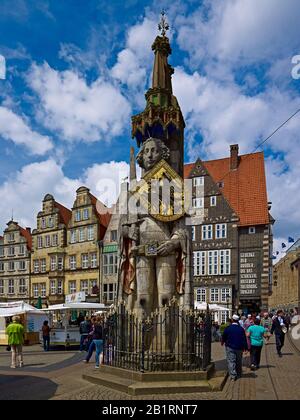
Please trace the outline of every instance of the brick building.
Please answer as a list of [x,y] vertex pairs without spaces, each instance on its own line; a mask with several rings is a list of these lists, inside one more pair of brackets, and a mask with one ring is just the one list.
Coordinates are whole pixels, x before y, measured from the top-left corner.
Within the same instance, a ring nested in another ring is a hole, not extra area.
[[30,256],[32,244],[32,240],[30,228],[23,229],[16,221],[11,220],[11,221],[7,223],[7,227],[4,231],[3,237],[0,237],[0,301],[4,301],[7,302],[17,300],[23,300],[28,303],[29,302],[30,286]]
[[269,307],[271,310],[283,308],[289,310],[298,308],[298,313],[300,313],[300,238],[288,249],[285,256],[277,263],[273,267],[273,287],[271,296],[269,298]]
[[[263,152],[240,156],[238,152],[238,145],[231,145],[230,150],[230,157],[211,161],[203,162],[199,160],[195,163],[185,165],[185,178],[193,178],[193,206],[196,210],[196,215],[199,208],[201,216],[192,218],[192,228],[194,264],[194,277],[195,299],[209,303],[215,303],[228,308],[232,311],[256,311],[267,308],[271,284],[272,250],[272,231],[271,227],[274,222],[269,213],[270,203],[268,204]],[[226,317],[226,311],[218,314],[219,321],[224,321]]]

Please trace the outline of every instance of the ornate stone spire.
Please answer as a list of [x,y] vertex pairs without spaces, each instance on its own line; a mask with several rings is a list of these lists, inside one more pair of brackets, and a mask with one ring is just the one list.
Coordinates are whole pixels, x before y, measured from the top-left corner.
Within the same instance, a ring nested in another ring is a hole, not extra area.
[[154,53],[154,61],[152,77],[152,87],[145,93],[146,103],[146,107],[144,111],[139,114],[132,117],[132,137],[135,137],[139,147],[148,137],[153,137],[161,139],[167,145],[171,151],[171,165],[181,176],[183,172],[183,146],[184,130],[185,124],[180,107],[172,91],[172,75],[175,71],[168,62],[168,58],[172,51],[166,32],[169,28],[163,11],[161,19],[158,27],[161,32],[156,38],[152,46]]

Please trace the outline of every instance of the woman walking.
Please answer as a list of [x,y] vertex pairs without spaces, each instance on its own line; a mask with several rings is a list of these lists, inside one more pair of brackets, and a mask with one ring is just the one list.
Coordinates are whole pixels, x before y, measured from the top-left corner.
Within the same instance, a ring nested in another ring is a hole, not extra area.
[[97,316],[95,322],[93,326],[92,335],[92,342],[87,356],[85,360],[86,364],[89,360],[92,354],[93,350],[91,350],[94,346],[96,351],[95,360],[96,361],[95,368],[99,368],[99,365],[102,364],[103,360],[103,350],[104,336],[103,319],[101,316]]
[[260,368],[261,353],[264,341],[264,337],[266,337],[266,333],[265,328],[260,325],[260,321],[259,319],[255,319],[254,324],[248,328],[246,335],[249,337],[250,341],[250,350],[251,370],[255,370]]

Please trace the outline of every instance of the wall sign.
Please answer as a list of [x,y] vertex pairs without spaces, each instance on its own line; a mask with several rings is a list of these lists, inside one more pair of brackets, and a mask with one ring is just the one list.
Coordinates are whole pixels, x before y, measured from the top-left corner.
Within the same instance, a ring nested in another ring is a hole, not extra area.
[[248,252],[243,251],[240,254],[240,298],[246,298],[256,297],[260,296],[260,292],[261,264],[261,251],[257,250],[252,250]]

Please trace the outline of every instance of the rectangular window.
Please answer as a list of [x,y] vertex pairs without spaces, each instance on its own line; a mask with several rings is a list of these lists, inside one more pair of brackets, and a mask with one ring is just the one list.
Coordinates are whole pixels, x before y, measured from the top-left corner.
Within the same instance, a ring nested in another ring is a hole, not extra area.
[[26,261],[19,261],[19,270],[22,271],[26,270]]
[[206,252],[204,251],[196,251],[193,253],[194,259],[194,276],[206,275]]
[[204,178],[203,176],[201,177],[194,177],[193,180],[193,186],[197,187],[199,186],[203,186],[204,184]]
[[227,224],[217,224],[216,227],[216,239],[225,239],[227,236]]
[[34,273],[39,273],[39,260],[34,260]]
[[203,197],[201,198],[193,198],[193,208],[204,208],[204,199]]
[[231,250],[225,250],[225,274],[228,275],[231,273]]
[[10,261],[8,264],[8,271],[15,271],[15,265],[13,261]]
[[105,301],[110,302],[114,301],[114,300],[116,296],[116,284],[114,283],[110,283],[108,284],[104,284],[103,287],[103,297]]
[[4,255],[4,248],[2,247],[0,247],[0,257],[3,257]]
[[15,238],[14,239],[14,234],[12,233],[8,235],[8,240],[9,242],[13,242]]
[[54,222],[53,217],[49,217],[48,220],[48,226],[49,228],[53,228],[54,224]]
[[217,288],[212,288],[210,291],[210,300],[212,303],[216,303],[219,302],[219,289]]
[[51,271],[55,271],[57,268],[57,260],[56,256],[51,256],[50,259],[50,269]]
[[25,246],[24,245],[20,245],[19,248],[19,255],[21,256],[25,255]]
[[79,231],[79,242],[84,242],[85,240],[85,228],[80,228]]
[[51,295],[55,295],[57,290],[56,287],[56,280],[51,280],[50,283],[50,293]]
[[42,229],[45,229],[46,227],[46,219],[44,218],[43,217],[41,223]]
[[41,270],[42,274],[44,272],[46,272],[46,259],[41,259]]
[[208,251],[208,275],[218,275],[218,251]]
[[88,293],[88,280],[81,280],[80,285],[80,289],[81,291],[86,293],[87,295]]
[[87,254],[82,254],[81,259],[82,257],[82,268],[85,269],[89,268],[89,255]]
[[57,280],[57,294],[61,295],[63,294],[62,281],[63,280]]
[[70,244],[71,243],[76,243],[77,239],[77,234],[76,230],[71,230]]
[[211,196],[210,199],[210,204],[211,208],[212,206],[216,206],[217,204],[217,197],[215,196]]
[[201,302],[206,302],[206,289],[204,288],[197,288],[196,293],[196,298],[197,302],[203,303]]
[[4,294],[4,280],[2,279],[0,279],[0,295]]
[[213,225],[203,225],[202,228],[202,240],[209,240],[213,239]]
[[94,240],[94,226],[88,226],[87,230],[88,238],[89,241]]
[[117,273],[117,262],[118,256],[117,258],[117,253],[106,253],[108,254],[104,254],[103,265],[103,271],[105,275],[112,275]]
[[33,284],[33,294],[34,298],[38,298],[39,296],[39,285],[37,284]]
[[96,268],[97,266],[97,255],[96,253],[92,253],[90,254],[91,262],[91,268]]
[[58,246],[58,236],[57,234],[53,234],[52,237],[52,246]]
[[14,294],[14,279],[9,279],[8,286],[8,294]]
[[97,283],[97,281],[95,278],[94,280],[90,280],[90,294],[92,295],[96,295],[99,291]]
[[117,240],[117,230],[112,230],[111,233],[111,242],[116,242]]
[[196,226],[192,226],[191,229],[192,237],[192,241],[195,241],[196,239]]
[[249,231],[248,229],[249,234],[255,234],[256,232],[256,228],[254,227],[249,227]]
[[224,303],[229,303],[231,295],[231,291],[230,288],[222,288],[221,291],[221,302]]
[[19,291],[20,295],[24,295],[22,294],[26,293],[26,280],[24,279],[20,279],[19,282]]
[[88,220],[89,218],[89,209],[84,209],[83,212],[83,220]]
[[51,242],[50,235],[46,235],[45,238],[45,245],[46,247],[50,247],[51,246]]
[[69,281],[69,285],[68,283],[69,289],[69,293],[71,294],[76,293],[76,281]]
[[75,270],[76,268],[76,256],[74,255],[72,256],[70,256],[69,261],[70,268],[71,270]]
[[46,283],[42,283],[40,284],[41,288],[41,297],[44,298],[46,297]]
[[0,262],[0,272],[4,271],[4,263],[2,262]]
[[11,245],[8,249],[8,256],[14,256],[15,254],[15,248],[12,246]]
[[77,210],[75,214],[75,221],[77,222],[81,221],[81,211],[79,210]]
[[37,241],[37,246],[39,249],[43,247],[43,238],[42,236],[38,236]]
[[229,316],[230,316],[229,313],[230,312],[225,311],[221,311],[221,324],[225,324],[226,323]]
[[63,257],[58,257],[58,270],[61,271],[63,270]]

